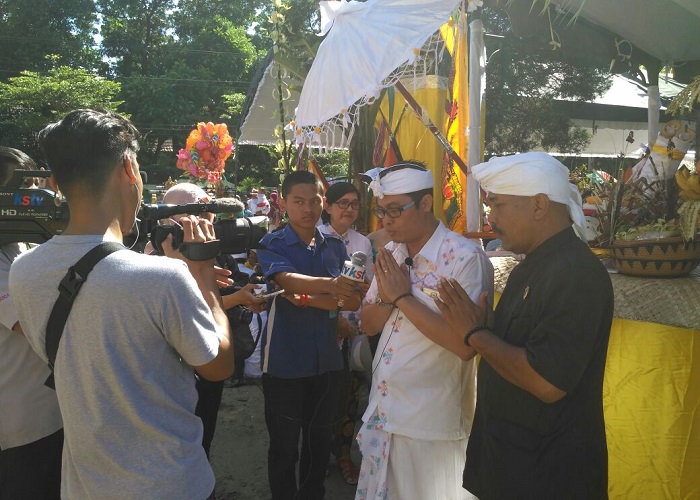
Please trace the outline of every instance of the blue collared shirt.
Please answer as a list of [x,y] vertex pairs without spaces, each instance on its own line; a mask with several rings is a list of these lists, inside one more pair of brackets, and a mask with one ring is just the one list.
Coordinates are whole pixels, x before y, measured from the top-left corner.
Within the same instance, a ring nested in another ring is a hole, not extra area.
[[[276,377],[287,378],[299,378],[342,369],[343,364],[341,352],[336,343],[337,313],[310,307],[298,307],[278,295],[272,301],[268,309],[268,320],[261,342],[262,371]],[[284,229],[267,235],[260,242],[263,248],[257,251],[258,259],[266,279],[271,280],[279,272],[297,273],[317,277],[339,277],[344,261],[348,259],[345,246],[341,240],[331,236],[324,236],[317,228],[313,246],[302,242],[289,224]]]

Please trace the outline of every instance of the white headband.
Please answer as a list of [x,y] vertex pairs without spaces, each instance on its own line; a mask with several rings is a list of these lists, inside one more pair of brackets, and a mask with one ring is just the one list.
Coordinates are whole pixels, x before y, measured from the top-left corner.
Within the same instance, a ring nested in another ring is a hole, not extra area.
[[575,230],[578,236],[586,242],[585,231],[586,223],[582,208],[582,200],[577,188],[569,182],[569,170],[560,162],[548,154],[537,152],[531,152],[509,156],[492,158],[487,162],[479,164],[473,167],[472,172],[473,176],[487,193],[522,196],[533,196],[539,194],[545,194],[552,201],[566,205]]
[[424,167],[413,163],[399,163],[386,168],[380,167],[372,169],[360,175],[362,181],[368,183],[373,192],[374,196],[380,199],[387,195],[405,194],[423,190],[433,188],[434,184],[432,172]]

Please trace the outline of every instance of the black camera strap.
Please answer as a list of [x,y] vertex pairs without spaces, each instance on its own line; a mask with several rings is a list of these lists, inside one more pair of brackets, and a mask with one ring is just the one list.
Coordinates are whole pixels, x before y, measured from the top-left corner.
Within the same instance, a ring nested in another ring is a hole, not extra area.
[[113,252],[127,249],[123,244],[115,242],[104,242],[86,253],[75,265],[70,268],[58,286],[59,294],[49,317],[45,339],[45,347],[51,373],[44,384],[55,390],[53,371],[59,345],[66,322],[76,297],[87,277],[97,263]]
[[254,344],[254,350],[256,349],[260,340],[262,333],[262,319],[260,313],[255,313],[255,315],[257,319],[258,331]]

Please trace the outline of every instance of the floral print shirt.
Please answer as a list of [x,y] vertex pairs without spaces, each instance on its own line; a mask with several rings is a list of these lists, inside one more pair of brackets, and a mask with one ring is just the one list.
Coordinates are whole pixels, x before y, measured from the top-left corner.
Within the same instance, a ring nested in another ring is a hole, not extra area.
[[[381,416],[381,425],[384,430],[417,439],[434,440],[453,440],[468,437],[475,401],[475,367],[473,359],[467,362],[427,338],[396,307],[385,324],[374,360],[369,404],[362,421]],[[455,278],[475,302],[482,291],[493,289],[493,268],[485,254],[476,244],[448,229],[441,221],[430,239],[414,257],[411,271],[412,295],[438,313],[433,300],[423,289],[435,290],[441,278]],[[408,256],[405,244],[392,242],[387,245],[397,262],[402,263]],[[365,299],[366,303],[375,303],[377,296],[377,284],[374,280]]]

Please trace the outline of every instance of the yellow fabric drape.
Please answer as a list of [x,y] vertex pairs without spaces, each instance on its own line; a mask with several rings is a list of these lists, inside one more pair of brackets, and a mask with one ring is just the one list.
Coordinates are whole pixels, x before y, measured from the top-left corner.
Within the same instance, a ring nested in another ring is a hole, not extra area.
[[[603,399],[609,466],[609,498],[622,500],[651,499],[657,500],[700,499],[700,330],[614,318],[611,329],[603,387]],[[502,294],[495,293],[496,304]]]
[[[469,123],[468,62],[468,46],[467,17],[464,12],[460,12],[458,24],[447,23],[441,27],[440,31],[445,42],[446,48],[453,58],[454,78],[452,89],[451,113],[446,117],[446,137],[459,157],[466,161],[468,154],[468,139],[466,132]],[[448,227],[459,234],[463,234],[467,232],[466,209],[466,192],[467,178],[458,166],[445,155],[443,155],[442,192],[442,209]]]
[[[432,171],[435,185],[434,210],[435,215],[445,222],[445,218],[442,209],[442,200],[439,194],[442,183],[442,160],[444,149],[433,135],[415,114],[409,109],[405,113],[395,134],[396,139],[399,149],[404,160],[414,159],[423,162]],[[413,89],[410,81],[405,83],[411,94],[424,111],[437,126],[445,122],[445,103],[449,95],[445,84],[437,77],[433,75],[427,75],[421,88]],[[393,113],[389,113],[389,100],[385,97],[381,105],[382,111],[386,117],[393,116],[392,121],[389,125],[391,130],[395,130],[397,122],[405,105],[405,99],[397,92],[395,96],[395,100]]]
[[[385,94],[378,117],[385,117],[392,122],[387,124],[395,134],[396,143],[403,158],[421,161],[432,171],[435,185],[433,209],[435,214],[451,229],[459,233],[466,233],[466,177],[452,161],[446,160],[445,150],[420,119],[409,109],[402,114],[406,100],[397,92],[394,96],[393,110],[389,109],[391,100]],[[402,81],[423,111],[447,138],[459,156],[466,161],[467,155],[467,138],[465,133],[468,125],[468,52],[466,14],[461,13],[458,25],[447,23],[440,28],[448,52],[452,55],[455,74],[451,96],[447,79],[432,75],[424,75]],[[376,229],[378,223],[370,217],[370,230]],[[446,113],[446,105],[453,104],[454,114]]]
[[609,493],[611,499],[700,499],[700,331],[657,324],[615,319],[611,331],[605,375],[603,397],[609,458]]

